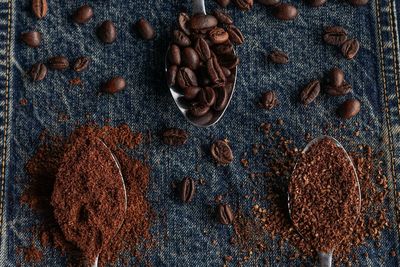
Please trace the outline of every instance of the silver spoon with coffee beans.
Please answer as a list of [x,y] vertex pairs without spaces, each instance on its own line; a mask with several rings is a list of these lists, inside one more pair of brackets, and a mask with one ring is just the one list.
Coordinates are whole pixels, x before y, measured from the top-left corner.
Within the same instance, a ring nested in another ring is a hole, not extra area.
[[216,11],[211,16],[206,13],[204,0],[192,0],[192,17],[185,13],[180,13],[178,20],[178,29],[173,31],[171,44],[167,52],[165,69],[167,77],[167,83],[173,98],[179,110],[189,122],[198,127],[208,127],[217,123],[223,116],[230,102],[235,89],[239,60],[234,49],[234,45],[242,44],[244,40],[243,36],[239,29],[234,26],[232,18],[224,12]]
[[335,249],[347,236],[351,235],[360,216],[361,208],[361,191],[356,169],[351,158],[344,148],[334,137],[322,136],[312,140],[303,150],[291,176],[288,188],[288,209],[290,217],[294,227],[302,238],[307,242],[318,252],[319,262],[321,267],[331,267],[333,253]]

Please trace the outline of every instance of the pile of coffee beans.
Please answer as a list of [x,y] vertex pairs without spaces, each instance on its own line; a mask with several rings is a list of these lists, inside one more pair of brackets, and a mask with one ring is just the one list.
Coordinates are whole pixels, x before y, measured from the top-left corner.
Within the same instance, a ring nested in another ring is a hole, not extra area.
[[185,13],[180,13],[178,20],[179,29],[173,31],[172,36],[172,42],[168,51],[167,83],[170,88],[180,95],[179,100],[180,105],[191,119],[201,125],[205,125],[217,119],[227,106],[230,100],[235,80],[237,67],[239,63],[239,59],[234,51],[234,45],[240,45],[244,42],[244,38],[240,30],[234,26],[232,18],[227,14],[221,11],[216,10],[212,15],[197,14],[191,17]]
[[327,44],[339,47],[342,54],[345,58],[350,60],[354,58],[357,54],[359,50],[360,46],[360,45],[357,39],[353,38],[348,39],[348,35],[347,30],[340,26],[329,26],[324,29],[324,33],[323,38],[325,42]]

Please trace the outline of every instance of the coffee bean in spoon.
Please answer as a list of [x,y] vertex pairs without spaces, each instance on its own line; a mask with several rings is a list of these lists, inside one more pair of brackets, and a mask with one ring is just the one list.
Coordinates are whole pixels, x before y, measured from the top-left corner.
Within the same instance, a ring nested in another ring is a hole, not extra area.
[[72,18],[75,23],[82,24],[87,23],[93,16],[93,10],[91,6],[87,5],[84,5],[80,7],[73,13]]
[[195,15],[191,17],[189,25],[191,29],[195,31],[199,31],[216,27],[218,23],[218,21],[214,16],[210,15],[199,14],[195,14]]
[[189,37],[183,32],[179,30],[175,30],[174,32],[173,30],[173,42],[181,47],[186,47],[191,45],[191,41]]
[[216,100],[216,94],[213,88],[209,87],[204,87],[198,94],[198,98],[199,102],[205,104],[210,107],[211,107],[215,104]]
[[211,58],[211,51],[208,44],[207,43],[204,38],[198,38],[196,41],[194,48],[202,61],[206,61]]
[[198,102],[199,103],[195,103],[190,107],[189,112],[189,114],[194,117],[201,117],[207,114],[210,109],[210,108],[207,104]]
[[218,87],[214,88],[215,92],[217,97],[213,108],[216,111],[220,111],[224,110],[228,103],[229,99],[229,95],[227,89],[227,87],[230,85],[226,85],[223,87]]
[[213,13],[214,17],[216,17],[219,23],[226,24],[224,25],[229,25],[233,24],[233,19],[228,14],[224,12],[219,10],[215,10]]
[[198,83],[196,74],[190,69],[186,67],[181,67],[178,71],[176,77],[176,83],[183,89],[187,87],[196,86],[198,86]]
[[136,26],[137,31],[143,40],[150,40],[154,38],[156,34],[154,29],[152,26],[146,19],[142,18],[137,21]]
[[208,36],[209,34],[209,38],[213,44],[222,44],[229,40],[229,34],[222,28],[217,27],[209,31]]
[[230,25],[227,27],[227,31],[229,35],[229,39],[235,44],[240,45],[244,43],[244,37],[241,31],[236,27],[232,25]]
[[169,63],[173,65],[178,65],[178,67],[181,63],[181,52],[179,46],[175,44],[171,44],[169,49],[168,56]]
[[116,40],[117,36],[117,30],[114,24],[111,20],[106,20],[98,27],[97,31],[97,35],[99,39],[103,42],[107,44],[111,44],[112,43]]
[[174,65],[172,65],[168,67],[166,77],[167,75],[167,84],[170,88],[174,86],[176,83],[176,78],[178,70],[178,66]]
[[187,47],[183,49],[182,56],[182,61],[183,65],[191,69],[191,70],[195,70],[199,67],[200,63],[200,59],[198,54],[197,54],[196,50],[191,47]]
[[179,29],[187,35],[190,35],[190,30],[189,26],[190,16],[186,13],[183,12],[179,14],[178,19],[178,23]]
[[185,99],[188,100],[193,100],[197,97],[199,93],[202,89],[203,88],[199,87],[191,86],[192,87],[187,87],[183,89],[183,94]]

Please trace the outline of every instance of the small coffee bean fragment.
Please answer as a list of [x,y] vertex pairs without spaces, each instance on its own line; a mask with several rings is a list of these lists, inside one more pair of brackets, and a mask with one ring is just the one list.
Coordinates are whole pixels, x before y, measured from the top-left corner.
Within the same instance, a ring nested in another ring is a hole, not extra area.
[[227,31],[229,35],[229,39],[235,44],[239,45],[243,44],[244,40],[244,37],[241,31],[236,27],[232,25],[230,25],[227,27]]
[[187,87],[183,89],[183,94],[185,99],[187,100],[191,100],[195,99],[198,96],[199,92],[203,89],[200,87]]
[[239,9],[244,11],[248,11],[252,8],[254,3],[253,2],[255,1],[251,0],[233,0],[233,1]]
[[335,87],[341,86],[343,84],[345,75],[343,71],[340,69],[336,67],[335,67],[331,69],[329,73],[329,81],[330,85],[334,86]]
[[125,79],[120,76],[117,76],[108,81],[102,86],[102,90],[104,93],[113,94],[121,91],[125,89],[126,85],[126,83]]
[[136,28],[138,32],[142,39],[146,40],[150,40],[154,38],[156,34],[153,27],[152,26],[146,19],[142,18],[138,20],[136,24]]
[[229,40],[229,34],[222,28],[217,27],[208,32],[209,38],[213,44],[222,44]]
[[308,5],[312,7],[319,7],[323,5],[328,1],[326,0],[306,0],[307,5]]
[[176,78],[178,70],[178,67],[176,65],[172,65],[168,67],[166,77],[167,75],[167,84],[169,87],[173,87],[176,83]]
[[81,72],[87,69],[89,65],[90,61],[90,58],[84,56],[82,57],[77,58],[73,65],[73,70],[77,72]]
[[33,81],[40,81],[44,79],[46,77],[47,73],[47,67],[42,63],[37,63],[33,65],[28,73]]
[[232,224],[234,217],[233,212],[229,204],[220,204],[218,207],[217,212],[218,218],[220,223],[226,225]]
[[262,108],[269,110],[270,110],[276,107],[278,103],[277,97],[275,91],[268,91],[264,93],[263,94],[261,100],[261,104]]
[[213,13],[214,17],[216,17],[219,22],[226,25],[230,25],[233,24],[233,20],[228,14],[224,12],[219,10],[215,10]]
[[351,92],[352,88],[353,87],[349,84],[345,82],[343,82],[342,85],[338,86],[328,85],[325,86],[325,91],[328,95],[335,96],[342,96],[347,94]]
[[199,102],[205,104],[210,107],[214,105],[216,101],[216,94],[213,88],[209,87],[205,87],[199,92],[198,97]]
[[279,51],[277,51],[279,50],[271,52],[268,56],[268,59],[272,62],[276,64],[287,64],[289,62],[289,58],[287,54],[285,52]]
[[87,5],[83,5],[76,10],[72,16],[72,18],[75,23],[82,24],[87,23],[93,16],[93,10],[91,6]]
[[69,62],[67,58],[63,56],[57,56],[50,58],[48,61],[48,65],[50,69],[55,70],[64,70],[69,67]]
[[190,17],[187,13],[181,12],[178,17],[178,23],[179,29],[185,33],[186,35],[190,35],[191,31],[190,33],[189,25]]
[[360,46],[358,40],[354,39],[350,39],[348,40],[342,44],[341,51],[343,56],[347,59],[352,59],[357,55]]
[[304,105],[308,105],[314,101],[319,94],[320,92],[320,82],[317,80],[313,80],[305,87],[303,89],[300,94],[300,102]]
[[48,5],[46,0],[32,0],[32,10],[37,19],[41,19],[45,17],[47,13],[48,9]]
[[280,4],[281,2],[281,0],[258,0],[259,3],[265,6],[275,6]]
[[201,117],[207,114],[210,109],[210,108],[207,104],[198,102],[199,103],[195,103],[190,107],[189,112],[189,114],[194,117]]
[[219,5],[224,8],[228,6],[230,4],[230,0],[216,0]]
[[230,164],[233,160],[233,154],[231,149],[227,141],[223,140],[219,140],[212,144],[211,149],[211,154],[213,158],[217,163],[222,165],[226,165]]
[[182,201],[182,202],[187,203],[191,202],[192,198],[193,199],[196,189],[195,182],[192,178],[188,177],[187,177],[183,179],[180,184],[180,197]]
[[185,130],[176,128],[172,128],[165,130],[162,134],[162,139],[165,144],[173,146],[179,146],[184,144],[187,142],[188,136],[187,132]]
[[189,24],[191,29],[195,31],[199,31],[216,27],[218,23],[218,21],[214,16],[210,15],[197,14],[193,16],[192,17]]
[[178,30],[174,30],[176,31],[173,31],[173,39],[174,43],[182,47],[186,47],[191,45],[191,41],[189,37],[183,32]]
[[353,117],[358,114],[361,108],[361,104],[359,100],[355,99],[350,99],[348,100],[347,100],[339,106],[337,112],[340,117],[344,119],[349,119]]
[[113,22],[109,20],[105,20],[98,28],[97,31],[97,35],[99,39],[103,42],[107,44],[111,44],[112,43],[116,40],[117,36],[117,30]]
[[293,5],[286,3],[282,3],[274,7],[273,15],[277,18],[277,19],[286,21],[290,20],[294,20],[297,16],[298,15],[298,11],[296,7]]
[[343,27],[337,26],[329,26],[324,29],[324,33],[323,38],[325,42],[326,43],[330,45],[339,46],[343,44],[347,39],[347,32]]
[[347,0],[351,5],[356,6],[362,6],[368,4],[368,0]]
[[35,48],[39,47],[42,39],[42,35],[40,32],[34,31],[28,31],[30,32],[25,32],[21,34],[21,39],[24,43],[30,47]]

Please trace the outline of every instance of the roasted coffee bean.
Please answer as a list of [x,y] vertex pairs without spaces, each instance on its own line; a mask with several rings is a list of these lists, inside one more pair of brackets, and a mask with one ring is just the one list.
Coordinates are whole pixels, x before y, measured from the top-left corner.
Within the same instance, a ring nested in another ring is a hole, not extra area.
[[215,54],[220,55],[233,54],[234,52],[232,44],[228,43],[228,44],[217,45],[212,47],[212,48],[215,53]]
[[180,197],[182,201],[182,202],[186,203],[190,202],[193,198],[195,193],[195,182],[192,178],[188,177],[187,177],[183,179],[180,184]]
[[63,56],[57,56],[50,58],[48,61],[48,65],[50,69],[55,70],[64,70],[69,67],[69,62],[67,58]]
[[214,17],[216,17],[219,22],[223,24],[229,25],[233,24],[233,20],[228,14],[224,12],[219,10],[215,10],[213,13]]
[[90,58],[84,56],[82,57],[77,58],[73,65],[73,70],[77,72],[81,72],[87,69],[89,65],[90,61]]
[[201,90],[203,89],[199,87],[187,87],[183,89],[184,98],[187,100],[192,100],[196,98]]
[[168,67],[167,72],[167,83],[168,87],[173,87],[176,83],[176,78],[178,70],[178,67],[176,65],[172,65]]
[[171,45],[169,49],[168,57],[170,64],[175,65],[181,65],[181,52],[179,46],[175,45],[176,44],[171,44]]
[[191,31],[190,33],[189,25],[190,17],[187,13],[181,12],[179,15],[178,19],[178,23],[179,29],[187,35],[190,35]]
[[205,104],[210,107],[214,105],[216,101],[216,94],[213,88],[209,87],[205,87],[199,92],[198,97],[199,102]]
[[253,6],[253,0],[233,0],[233,1],[240,10],[246,11],[250,10]]
[[285,52],[279,51],[273,51],[268,55],[268,59],[272,62],[276,64],[287,64],[289,62],[289,58],[287,54]]
[[213,84],[215,84],[219,85],[225,82],[226,78],[216,57],[213,57],[207,61],[207,70],[210,78]]
[[93,16],[93,10],[91,6],[87,5],[83,5],[76,10],[72,16],[72,18],[75,23],[82,24],[87,23]]
[[109,20],[105,20],[98,28],[97,31],[97,35],[100,40],[105,43],[110,44],[114,42],[116,40],[117,36],[117,30],[113,22]]
[[213,44],[222,44],[229,40],[229,35],[224,29],[217,27],[208,32],[209,38]]
[[182,56],[182,61],[183,65],[188,67],[193,70],[195,70],[199,67],[200,61],[199,55],[197,53],[194,48],[189,47],[187,47],[183,49]]
[[342,44],[341,51],[343,56],[347,59],[352,59],[357,55],[360,46],[358,40],[354,39],[350,39],[348,40]]
[[199,31],[216,27],[218,23],[217,19],[213,16],[211,15],[197,14],[193,16],[192,17],[189,24],[191,29],[195,31]]
[[368,0],[348,0],[349,3],[354,6],[362,6],[368,4]]
[[178,30],[174,30],[176,31],[173,31],[173,42],[178,45],[182,47],[186,47],[191,45],[191,42],[189,38],[184,32]]
[[336,67],[335,67],[331,69],[329,73],[329,84],[335,87],[338,87],[342,85],[344,81],[345,76],[344,72],[340,69]]
[[293,5],[286,3],[282,3],[274,7],[274,9],[273,13],[276,18],[280,20],[293,20],[297,17],[298,13],[297,8]]
[[342,96],[347,94],[351,92],[352,88],[351,85],[345,82],[343,82],[340,86],[328,85],[325,86],[325,91],[328,95],[335,96]]
[[42,63],[37,63],[33,65],[30,70],[29,73],[30,76],[33,81],[40,81],[44,79],[46,77],[47,73],[47,67]]
[[113,94],[121,91],[125,89],[126,85],[126,82],[124,78],[120,76],[117,76],[113,78],[105,83],[102,87],[102,91],[109,94]]
[[339,106],[337,112],[340,117],[344,119],[349,119],[353,117],[358,114],[361,108],[361,102],[356,99],[351,99],[347,100]]
[[235,44],[239,45],[243,44],[244,40],[244,37],[240,30],[236,27],[232,25],[230,25],[227,27],[227,31],[229,35],[229,39]]
[[196,103],[192,105],[189,110],[189,114],[194,117],[201,117],[207,114],[210,109],[211,108],[204,103]]
[[138,32],[142,39],[146,40],[150,40],[154,38],[156,34],[153,27],[152,26],[146,19],[142,18],[138,20],[136,24],[136,28]]
[[199,86],[198,85],[197,78],[195,73],[190,69],[186,67],[181,67],[177,73],[176,78],[176,80],[177,84],[183,89],[187,87]]
[[347,40],[347,32],[343,27],[337,26],[329,26],[331,27],[326,27],[324,30],[324,34],[323,38],[325,42],[326,43],[330,45],[340,46],[341,45]]
[[225,165],[230,164],[233,160],[233,154],[231,149],[227,141],[223,140],[219,140],[212,144],[211,149],[211,154],[213,158],[218,164]]
[[231,85],[229,84],[228,84],[223,87],[218,87],[214,88],[214,90],[217,96],[216,101],[214,105],[214,110],[217,111],[221,111],[225,109],[229,101],[228,85],[229,86]]
[[320,82],[317,80],[312,80],[306,87],[305,86],[301,92],[300,97],[300,101],[302,104],[307,105],[313,102],[319,94],[320,92]]
[[326,0],[306,0],[306,3],[310,6],[315,7],[319,7],[323,5],[328,1]]
[[264,93],[263,94],[261,100],[261,104],[262,108],[269,110],[270,110],[277,106],[278,102],[277,97],[275,91],[268,91]]
[[205,40],[204,38],[198,38],[196,41],[194,50],[195,49],[201,60],[205,62],[211,58],[211,52],[209,46]]
[[48,5],[46,0],[32,0],[32,10],[35,16],[39,19],[41,19],[45,17],[47,13],[48,9]]
[[230,0],[216,0],[219,5],[224,8],[228,6],[230,4]]
[[279,4],[280,4],[281,0],[258,0],[259,3],[266,6],[275,6]]
[[33,48],[35,48],[39,47],[42,39],[42,34],[36,31],[31,31],[29,32],[25,32],[21,34],[21,40],[27,45]]
[[225,67],[222,67],[222,69],[224,73],[225,77],[227,77],[231,76],[232,72],[230,71],[231,70]]
[[187,132],[184,130],[176,128],[172,128],[165,130],[162,134],[162,139],[165,144],[173,146],[179,146],[184,144],[187,142],[188,136]]
[[232,224],[234,217],[232,210],[228,204],[219,204],[217,211],[218,218],[220,223],[226,225]]
[[233,54],[229,54],[231,55],[224,55],[219,58],[220,65],[229,69],[232,69],[236,67],[240,62],[239,58],[235,55]]

